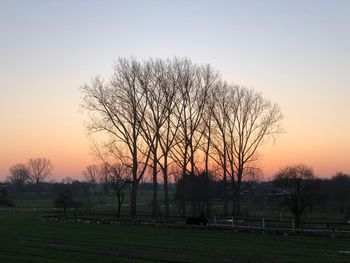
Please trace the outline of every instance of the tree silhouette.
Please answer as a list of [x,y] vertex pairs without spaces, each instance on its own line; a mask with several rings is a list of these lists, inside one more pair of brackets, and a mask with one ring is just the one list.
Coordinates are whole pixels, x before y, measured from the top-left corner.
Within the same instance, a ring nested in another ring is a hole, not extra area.
[[30,172],[29,168],[25,164],[19,163],[20,164],[16,164],[10,167],[10,174],[7,178],[7,179],[9,182],[11,184],[16,188],[20,190],[24,187],[25,183],[27,183],[29,180],[30,176]]
[[29,178],[32,182],[36,184],[37,193],[38,193],[40,185],[43,182],[47,179],[51,172],[53,168],[53,166],[50,160],[45,158],[36,158],[34,159],[29,159],[28,163],[28,167],[30,174],[29,173]]
[[288,194],[285,201],[290,211],[294,216],[296,221],[296,226],[300,227],[301,218],[306,208],[312,200],[312,190],[315,183],[316,178],[312,169],[302,164],[287,166],[279,171],[276,175],[274,179],[274,183],[276,187],[282,188],[286,190]]

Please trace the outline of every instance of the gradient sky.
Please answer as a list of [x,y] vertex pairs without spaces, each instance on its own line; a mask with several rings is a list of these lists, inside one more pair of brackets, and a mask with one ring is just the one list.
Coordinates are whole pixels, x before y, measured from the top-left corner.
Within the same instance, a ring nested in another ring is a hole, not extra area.
[[285,116],[283,124],[286,131],[274,143],[264,146],[260,152],[261,164],[267,179],[284,165],[302,162],[313,167],[318,176],[328,177],[339,171],[350,172],[350,1],[278,1],[124,1],[52,0],[34,1],[0,0],[0,181],[7,176],[9,166],[19,162],[25,162],[32,157],[46,157],[51,159],[55,167],[52,178],[72,177],[81,178],[81,172],[87,164],[95,162],[89,154],[89,141],[86,136],[83,116],[79,110],[80,98],[79,87],[97,74],[108,78],[112,72],[113,59],[119,56],[126,57],[134,56],[138,58],[184,56],[191,58],[195,63],[209,63],[222,73],[223,78],[230,82],[254,88],[266,97],[280,105]]

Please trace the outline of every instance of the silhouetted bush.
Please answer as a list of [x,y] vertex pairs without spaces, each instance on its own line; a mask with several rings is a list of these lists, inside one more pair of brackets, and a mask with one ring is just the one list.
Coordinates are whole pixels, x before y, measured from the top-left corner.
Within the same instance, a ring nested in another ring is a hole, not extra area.
[[64,214],[65,215],[68,208],[72,208],[77,207],[78,204],[73,200],[72,193],[70,189],[62,189],[57,192],[57,196],[54,201],[54,204],[56,208],[63,208]]
[[10,207],[14,207],[14,203],[9,199],[8,195],[8,191],[6,189],[2,188],[0,188],[0,206]]

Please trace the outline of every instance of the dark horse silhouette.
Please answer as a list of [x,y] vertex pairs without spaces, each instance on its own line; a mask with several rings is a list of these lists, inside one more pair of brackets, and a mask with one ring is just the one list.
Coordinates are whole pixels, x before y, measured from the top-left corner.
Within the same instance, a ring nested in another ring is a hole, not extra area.
[[207,225],[208,221],[204,215],[205,214],[202,214],[198,217],[188,217],[186,220],[186,224],[193,225],[199,225],[203,224],[204,226]]

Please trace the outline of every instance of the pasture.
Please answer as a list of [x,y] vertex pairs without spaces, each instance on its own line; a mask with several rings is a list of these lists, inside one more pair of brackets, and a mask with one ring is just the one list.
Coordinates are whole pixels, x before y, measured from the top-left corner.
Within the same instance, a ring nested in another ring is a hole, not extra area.
[[140,225],[113,225],[46,222],[40,222],[40,210],[22,210],[11,209],[0,211],[0,262],[123,262],[350,262],[350,254],[346,253],[350,248],[350,240],[343,238],[315,237],[292,235],[286,237],[279,235],[208,230],[203,229],[162,228]]

